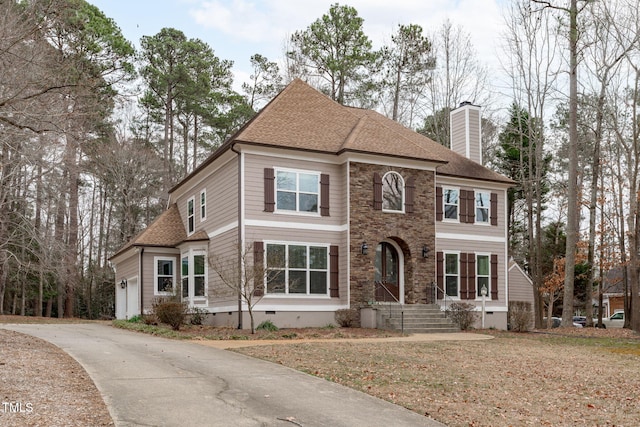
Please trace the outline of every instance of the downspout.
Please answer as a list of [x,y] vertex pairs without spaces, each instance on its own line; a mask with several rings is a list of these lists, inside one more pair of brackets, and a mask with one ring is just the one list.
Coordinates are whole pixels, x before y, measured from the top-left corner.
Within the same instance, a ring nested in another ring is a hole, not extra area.
[[143,306],[144,308],[143,289],[143,270],[144,272],[143,263],[143,259],[144,247],[140,247],[139,266],[139,278],[140,300],[140,315],[142,316],[144,313]]
[[[237,187],[238,191],[238,204],[237,208],[238,214],[238,251],[243,250],[244,246],[243,237],[243,230],[242,201],[242,157],[241,153],[235,149],[235,143],[231,145],[231,151],[238,155],[238,183]],[[237,329],[239,330],[243,329],[242,310],[242,291],[239,283],[238,294],[238,324]],[[242,271],[244,267],[242,264],[242,257],[238,255],[238,271]]]

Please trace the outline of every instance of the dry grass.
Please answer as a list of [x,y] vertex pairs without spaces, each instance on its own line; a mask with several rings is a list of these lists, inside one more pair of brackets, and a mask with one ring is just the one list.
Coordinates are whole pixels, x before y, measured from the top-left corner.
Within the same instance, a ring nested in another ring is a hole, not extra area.
[[[400,335],[377,330],[348,328],[286,329],[252,335],[245,331],[197,326],[187,327],[178,333],[164,327],[143,328],[144,324],[124,322],[123,327],[153,334],[164,334],[165,328],[172,333],[171,337],[202,340],[278,340],[289,343],[242,348],[235,351],[291,367],[365,392],[403,406],[452,426],[636,426],[640,417],[640,338],[629,330],[565,329],[522,334],[492,331],[483,331],[496,337],[492,340],[474,341],[402,342],[371,343],[365,340],[324,343],[310,342],[315,339],[366,338]],[[105,412],[101,400],[84,372],[56,347],[28,336],[5,333],[0,339],[0,368],[3,399],[41,402],[37,410],[48,412],[39,421],[62,420],[69,415],[69,409],[59,402],[82,402],[74,416],[80,423]],[[32,319],[0,316],[0,322],[28,321]],[[90,425],[109,424],[109,418],[95,418]],[[30,423],[19,425],[43,425],[31,416]],[[67,321],[52,318],[49,322]]]
[[562,330],[549,333],[516,334],[494,331],[495,339],[486,341],[372,344],[364,342],[280,345],[243,348],[236,351],[285,365],[365,392],[403,406],[451,426],[511,426],[515,425],[588,426],[637,425],[640,418],[640,339],[628,330]]
[[100,426],[114,426],[103,399],[85,370],[70,356],[52,344],[37,338],[0,328],[0,425],[7,426],[33,427],[38,426],[48,427],[61,426],[69,427]]

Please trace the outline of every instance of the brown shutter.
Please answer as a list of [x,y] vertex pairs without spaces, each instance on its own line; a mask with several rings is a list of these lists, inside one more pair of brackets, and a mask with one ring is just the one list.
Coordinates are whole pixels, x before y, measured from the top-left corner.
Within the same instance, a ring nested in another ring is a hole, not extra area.
[[436,275],[437,281],[437,299],[444,299],[444,292],[443,294],[444,287],[444,256],[443,252],[437,252],[436,256],[437,262],[437,271]]
[[320,208],[321,216],[329,216],[329,174],[321,174],[320,179]]
[[474,223],[475,221],[475,195],[474,191],[467,191],[467,222],[470,223]]
[[406,179],[405,188],[405,213],[414,213],[414,209],[415,187],[415,180],[412,176]]
[[462,223],[466,223],[468,222],[467,217],[467,191],[465,190],[460,189],[459,192],[458,204],[459,216],[459,221]]
[[497,193],[491,193],[490,198],[490,217],[491,225],[493,226],[497,226],[498,222]]
[[474,253],[469,253],[467,258],[468,264],[468,299],[475,299],[477,295],[476,264],[476,257]]
[[374,210],[382,210],[382,177],[378,173],[374,173],[373,189],[374,191],[374,205],[373,203]]
[[443,217],[443,196],[442,187],[436,187],[436,220],[438,221],[442,221]]
[[491,258],[491,300],[498,300],[498,255],[492,253]]
[[275,174],[273,168],[264,168],[264,212],[274,212],[275,204]]
[[459,266],[460,270],[460,285],[459,294],[461,299],[469,299],[468,290],[468,264],[467,259],[468,253],[461,253],[460,256]]
[[330,246],[329,256],[330,260],[330,297],[339,297],[339,246]]
[[[263,275],[264,269],[264,243],[261,241],[254,241],[253,247],[254,267],[255,273],[254,281],[259,281],[267,275]],[[264,295],[264,283],[258,283],[254,285],[253,296],[259,297]]]

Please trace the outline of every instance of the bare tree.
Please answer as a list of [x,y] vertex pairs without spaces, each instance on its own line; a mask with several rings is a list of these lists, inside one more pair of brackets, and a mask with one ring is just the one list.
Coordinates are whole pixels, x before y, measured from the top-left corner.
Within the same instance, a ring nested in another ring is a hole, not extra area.
[[[209,257],[209,266],[213,269],[223,285],[237,294],[239,299],[239,316],[242,316],[241,305],[246,305],[250,320],[251,334],[255,333],[254,307],[263,297],[265,293],[265,285],[271,292],[281,275],[281,271],[272,267],[284,263],[284,258],[272,254],[265,262],[264,255],[264,250],[261,242],[257,242],[248,246],[237,245],[236,253],[223,255],[214,255]],[[241,327],[241,321],[238,326]]]

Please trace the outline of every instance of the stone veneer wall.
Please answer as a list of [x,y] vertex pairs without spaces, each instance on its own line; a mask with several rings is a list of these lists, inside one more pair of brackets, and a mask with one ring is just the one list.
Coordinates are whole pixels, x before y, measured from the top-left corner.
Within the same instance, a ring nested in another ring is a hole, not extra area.
[[[350,284],[350,303],[352,308],[359,308],[374,300],[375,249],[378,243],[386,239],[395,241],[403,250],[405,263],[404,270],[404,286],[405,304],[434,303],[432,285],[435,280],[435,195],[434,172],[421,170],[351,162],[350,167]],[[382,176],[389,171],[394,171],[400,174],[406,182],[407,178],[413,177],[415,181],[414,213],[389,213],[373,209],[373,181],[375,171]],[[361,255],[361,244],[366,241],[369,247],[368,255]],[[422,247],[426,244],[430,251],[426,259],[422,258]]]

